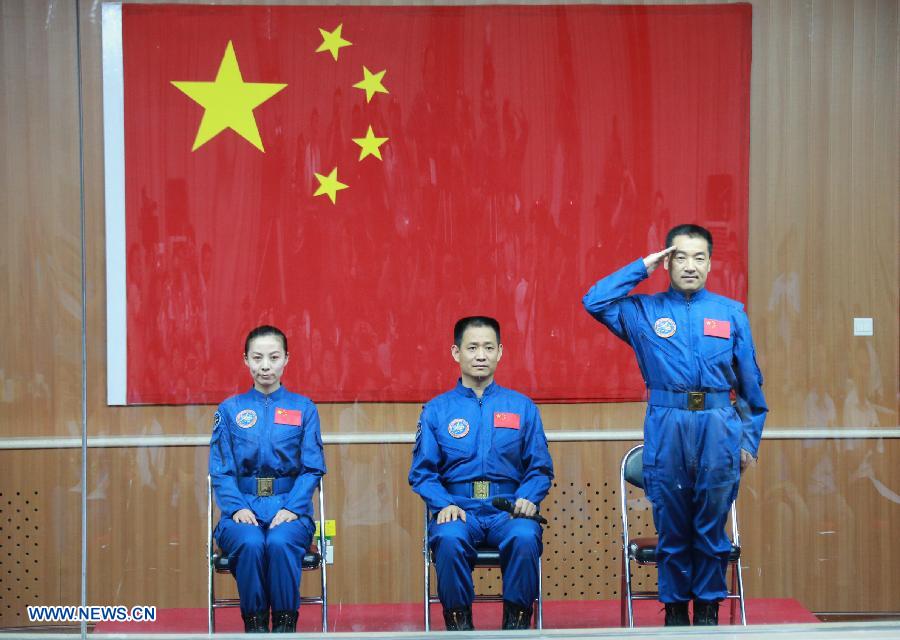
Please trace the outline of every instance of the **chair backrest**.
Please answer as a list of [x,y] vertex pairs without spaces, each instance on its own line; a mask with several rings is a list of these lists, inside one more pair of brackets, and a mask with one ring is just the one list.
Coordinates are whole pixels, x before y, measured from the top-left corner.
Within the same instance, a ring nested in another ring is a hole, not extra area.
[[622,466],[622,473],[626,482],[639,488],[644,489],[643,474],[643,459],[642,455],[643,449],[643,445],[638,445],[630,450],[623,461]]
[[[623,535],[626,547],[629,541],[627,510],[626,483],[641,489],[645,491],[643,475],[643,444],[634,447],[626,453],[621,465],[621,475],[620,479],[621,501],[620,507],[623,526]],[[733,545],[740,547],[740,535],[738,525],[736,502],[732,502],[730,510],[730,519]]]

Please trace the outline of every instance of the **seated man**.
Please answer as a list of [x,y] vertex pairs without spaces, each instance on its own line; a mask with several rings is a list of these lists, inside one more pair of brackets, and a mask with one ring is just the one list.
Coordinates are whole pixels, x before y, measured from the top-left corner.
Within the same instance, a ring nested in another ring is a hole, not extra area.
[[[422,409],[409,477],[410,486],[422,497],[433,516],[428,526],[428,538],[436,566],[438,590],[447,630],[474,630],[471,607],[474,596],[472,573],[477,547],[483,544],[499,548],[503,585],[503,629],[527,629],[530,625],[533,603],[538,594],[538,562],[542,549],[542,528],[533,518],[550,487],[554,472],[539,412],[530,398],[494,383],[494,374],[502,353],[499,323],[491,317],[467,317],[456,322],[451,355],[460,367],[461,376],[455,388],[429,401]],[[514,502],[514,516],[491,505],[497,496]]]

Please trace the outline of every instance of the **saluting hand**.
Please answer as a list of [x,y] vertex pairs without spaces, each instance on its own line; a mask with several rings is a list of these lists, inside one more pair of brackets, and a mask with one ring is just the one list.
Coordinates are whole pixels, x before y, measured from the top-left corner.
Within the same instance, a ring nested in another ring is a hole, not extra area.
[[464,522],[466,521],[466,514],[464,510],[455,505],[449,505],[438,512],[436,520],[437,524],[441,524],[460,519]]
[[282,523],[293,521],[298,519],[298,516],[294,513],[286,509],[280,509],[275,516],[269,525],[270,529],[275,527]]
[[655,253],[649,255],[643,259],[643,262],[647,271],[648,275],[657,269],[662,263],[664,258],[675,250],[675,246],[673,245],[662,251]]
[[253,511],[247,508],[242,508],[235,512],[232,516],[233,521],[237,523],[251,524],[257,526],[258,526],[258,522]]

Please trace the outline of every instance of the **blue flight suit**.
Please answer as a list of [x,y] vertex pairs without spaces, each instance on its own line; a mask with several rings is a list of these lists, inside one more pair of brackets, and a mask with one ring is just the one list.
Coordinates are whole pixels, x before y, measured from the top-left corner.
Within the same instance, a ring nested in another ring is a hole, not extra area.
[[[209,468],[216,500],[222,515],[215,532],[215,538],[223,551],[236,559],[233,571],[237,581],[242,614],[266,611],[298,611],[302,557],[310,545],[314,531],[312,496],[326,470],[317,408],[310,399],[281,388],[267,395],[254,389],[227,399],[219,406],[214,418],[214,428],[210,445]],[[233,522],[232,515],[243,507],[252,510],[260,526]],[[299,517],[270,529],[268,525],[282,507],[294,513]],[[272,495],[257,496],[257,478],[274,478]]]
[[[428,528],[429,541],[437,571],[439,597],[446,610],[471,606],[474,596],[472,576],[477,547],[483,544],[499,547],[504,599],[529,610],[538,594],[538,560],[542,551],[542,529],[538,523],[529,519],[511,517],[491,504],[493,497],[504,497],[513,503],[522,497],[538,505],[548,493],[553,476],[552,464],[538,408],[527,396],[492,383],[484,390],[481,398],[459,381],[454,389],[434,398],[424,406],[419,423],[409,476],[410,486],[422,497],[433,516],[448,505],[456,505],[466,512],[466,522],[459,520],[438,525],[433,517]],[[472,483],[476,480],[490,480],[490,495],[485,499],[473,498]]]
[[[715,601],[727,596],[725,576],[731,545],[724,529],[730,505],[736,496],[740,478],[740,452],[742,448],[756,457],[767,410],[748,319],[740,303],[702,289],[688,297],[674,288],[654,295],[628,295],[648,274],[641,258],[597,282],[583,298],[585,310],[633,348],[648,391],[648,404],[644,426],[645,445],[643,453],[644,481],[659,537],[657,551],[660,600],[665,603],[685,602],[692,599]],[[689,410],[689,392],[706,392],[704,410]],[[730,403],[733,389],[737,403]]]

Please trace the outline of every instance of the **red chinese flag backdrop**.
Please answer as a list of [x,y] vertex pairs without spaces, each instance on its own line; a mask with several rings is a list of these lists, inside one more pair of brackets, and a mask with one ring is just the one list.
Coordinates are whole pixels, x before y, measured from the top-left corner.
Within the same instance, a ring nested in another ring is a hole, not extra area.
[[[285,384],[320,401],[420,401],[452,385],[457,371],[449,353],[453,322],[462,315],[489,314],[501,320],[505,352],[497,380],[542,401],[641,399],[644,389],[630,350],[582,311],[581,296],[597,278],[662,246],[667,227],[694,220],[713,229],[716,241],[710,289],[743,300],[746,294],[751,12],[749,5],[655,6],[263,7],[124,4],[122,10],[125,129],[127,281],[127,398],[129,403],[213,403],[251,383],[240,361],[245,332],[263,322],[286,329],[291,353]],[[192,150],[205,109],[172,82],[213,82],[230,41],[244,82],[287,85],[252,111],[263,151],[229,128]],[[363,66],[381,77],[386,92],[371,95],[353,85],[363,80]],[[316,53],[324,36],[341,24],[348,47]],[[315,197],[319,179],[334,170],[346,189]],[[368,126],[383,142],[380,153],[358,160]],[[657,273],[640,291],[667,286]]]

